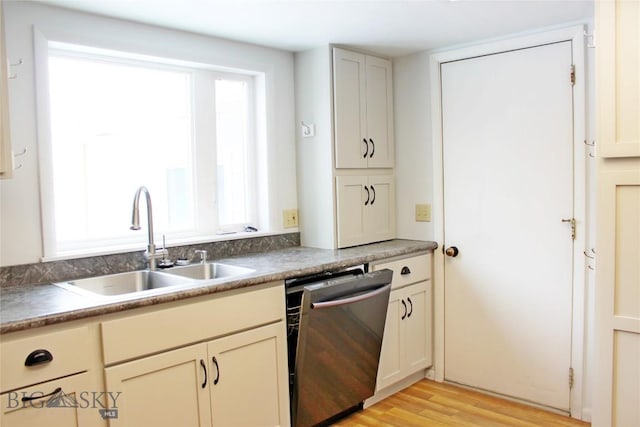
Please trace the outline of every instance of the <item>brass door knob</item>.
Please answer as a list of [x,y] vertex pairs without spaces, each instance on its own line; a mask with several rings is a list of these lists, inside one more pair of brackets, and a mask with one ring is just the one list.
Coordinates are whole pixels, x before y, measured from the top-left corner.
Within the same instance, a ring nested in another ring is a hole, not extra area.
[[450,257],[456,257],[459,253],[458,247],[452,246],[445,250],[445,254]]

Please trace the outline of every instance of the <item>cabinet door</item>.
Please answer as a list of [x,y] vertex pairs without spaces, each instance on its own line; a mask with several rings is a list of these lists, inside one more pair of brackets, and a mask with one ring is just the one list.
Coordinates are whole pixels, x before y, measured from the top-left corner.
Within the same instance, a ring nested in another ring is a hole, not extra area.
[[[94,403],[93,396],[99,393],[91,373],[83,373],[44,383],[34,386],[2,394],[2,410],[0,414],[0,425],[5,427],[22,426],[50,426],[54,427],[91,426],[99,426],[103,424],[99,411],[100,405]],[[30,398],[38,396],[43,397],[25,402],[21,401],[23,397]]]
[[594,398],[593,425],[619,427],[640,425],[640,349],[640,241],[640,169],[601,171],[599,176],[596,274],[595,317],[597,358],[595,383],[599,385],[594,391]]
[[409,311],[404,323],[404,335],[403,339],[404,347],[405,363],[407,375],[418,371],[425,368],[431,364],[431,303],[429,282],[421,282],[405,288],[405,297]]
[[366,137],[369,144],[368,168],[390,168],[394,166],[393,122],[392,68],[390,61],[376,57],[366,56]]
[[337,237],[338,247],[347,247],[361,244],[367,241],[365,225],[366,225],[365,215],[369,207],[369,203],[371,196],[370,189],[368,195],[364,188],[367,183],[367,177],[359,176],[336,176],[337,214]]
[[168,426],[211,426],[211,410],[207,385],[213,378],[207,363],[206,344],[200,344],[163,353],[105,369],[106,391],[113,393],[120,392],[117,406],[118,417],[110,420],[111,427],[120,426]]
[[602,157],[640,157],[640,84],[640,11],[640,2],[617,0],[615,1],[596,1],[595,23],[597,36],[596,63],[598,110],[598,131],[597,150]]
[[424,281],[391,292],[384,334],[376,387],[376,391],[381,390],[432,364],[431,350],[431,299],[430,282]]
[[389,175],[373,176],[368,178],[368,190],[370,194],[369,204],[365,208],[365,232],[367,236],[367,242],[371,242],[387,240],[391,239],[395,237],[395,198],[393,176]]
[[369,151],[368,143],[366,139],[365,80],[365,56],[360,54],[340,49],[334,47],[333,54],[334,116],[335,138],[335,160],[336,168],[366,168]]
[[288,374],[286,348],[285,324],[282,322],[254,329],[212,341],[208,345],[209,363],[212,368],[210,390],[211,396],[213,425],[229,427],[234,426],[289,426]]
[[401,329],[403,320],[401,319],[407,314],[406,307],[402,304],[404,293],[404,289],[391,291],[389,301],[383,339],[376,385],[376,392],[402,379],[402,373],[404,354],[401,338],[402,334]]
[[388,175],[370,177],[360,176],[336,176],[337,212],[337,241],[340,248],[395,238],[395,200],[393,180],[393,176]]

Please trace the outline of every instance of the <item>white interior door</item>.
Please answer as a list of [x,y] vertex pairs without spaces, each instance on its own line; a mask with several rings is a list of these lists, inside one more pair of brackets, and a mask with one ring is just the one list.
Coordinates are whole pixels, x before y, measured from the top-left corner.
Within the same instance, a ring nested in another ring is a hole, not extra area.
[[459,248],[457,257],[445,257],[445,379],[451,381],[565,410],[569,410],[570,392],[568,379],[571,360],[572,282],[572,250],[571,224],[561,220],[573,218],[573,136],[572,87],[570,81],[572,54],[571,42],[562,42],[446,63],[441,66],[442,87],[445,245]]

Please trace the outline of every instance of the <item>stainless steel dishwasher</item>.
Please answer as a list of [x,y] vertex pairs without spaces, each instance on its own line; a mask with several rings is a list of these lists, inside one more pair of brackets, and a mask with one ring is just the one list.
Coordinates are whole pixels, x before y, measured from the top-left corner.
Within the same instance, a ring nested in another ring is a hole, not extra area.
[[288,338],[292,424],[296,427],[302,427],[326,424],[349,413],[362,408],[363,401],[374,394],[393,271],[382,270],[365,274],[362,270],[352,270],[334,274],[326,273],[316,276],[287,281]]

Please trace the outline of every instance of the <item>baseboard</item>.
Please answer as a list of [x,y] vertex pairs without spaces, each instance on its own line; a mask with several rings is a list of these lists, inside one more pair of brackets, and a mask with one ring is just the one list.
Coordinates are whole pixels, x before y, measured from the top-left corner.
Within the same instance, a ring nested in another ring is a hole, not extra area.
[[571,417],[570,412],[565,410],[560,409],[541,404],[527,400],[503,394],[484,389],[471,386],[459,383],[452,381],[445,380],[444,383],[452,385],[469,390],[496,397],[509,401],[518,403],[543,410],[560,415]]
[[589,422],[591,422],[592,418],[592,408],[583,408],[582,411],[582,421]]
[[428,368],[425,373],[425,378],[434,381],[436,381],[435,374],[435,370],[432,366],[431,368]]
[[378,391],[371,398],[364,400],[364,407],[365,409],[385,399],[398,392],[403,390],[408,387],[425,378],[425,371],[421,370],[398,382],[389,386],[384,389]]

